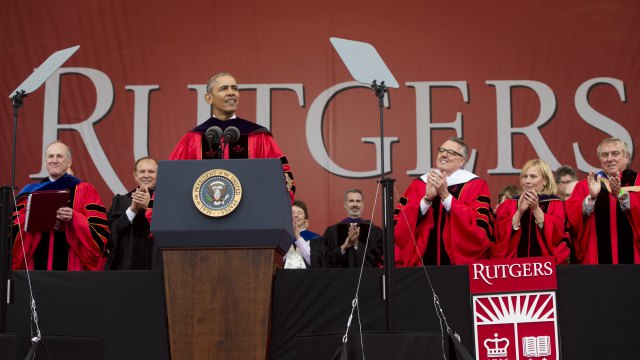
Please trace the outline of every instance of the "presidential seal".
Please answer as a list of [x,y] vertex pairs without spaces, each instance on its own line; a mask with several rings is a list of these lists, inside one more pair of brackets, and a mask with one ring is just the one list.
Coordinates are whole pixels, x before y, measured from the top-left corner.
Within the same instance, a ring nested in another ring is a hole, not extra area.
[[234,211],[241,199],[242,193],[241,183],[233,173],[223,169],[213,169],[202,174],[195,182],[192,193],[194,203],[198,210],[207,216],[216,217],[224,216]]

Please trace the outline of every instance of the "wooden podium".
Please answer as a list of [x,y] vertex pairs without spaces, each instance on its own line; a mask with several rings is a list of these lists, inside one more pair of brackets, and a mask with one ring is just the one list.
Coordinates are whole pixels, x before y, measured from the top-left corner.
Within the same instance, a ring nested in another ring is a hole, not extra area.
[[[267,359],[273,278],[276,268],[281,267],[283,255],[293,241],[290,198],[287,191],[280,160],[263,160],[209,160],[161,161],[154,205],[154,211],[151,229],[156,245],[160,249],[164,278],[170,351],[172,360],[190,359]],[[242,198],[234,211],[222,217],[210,217],[199,211],[192,198],[194,184],[206,171],[222,168],[237,177],[242,187]]]

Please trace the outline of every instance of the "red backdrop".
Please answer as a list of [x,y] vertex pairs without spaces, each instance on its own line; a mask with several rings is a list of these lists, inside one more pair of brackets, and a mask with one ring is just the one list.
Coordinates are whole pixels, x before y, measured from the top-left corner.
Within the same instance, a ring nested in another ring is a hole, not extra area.
[[[28,176],[41,173],[43,145],[58,137],[72,147],[74,174],[96,185],[107,207],[114,191],[133,188],[132,165],[140,154],[165,159],[183,133],[203,119],[200,89],[214,72],[230,71],[240,83],[262,88],[242,90],[239,115],[269,126],[292,165],[300,198],[309,204],[312,230],[320,231],[343,216],[342,193],[345,188],[360,187],[366,192],[366,214],[380,224],[379,203],[373,216],[376,187],[376,146],[362,138],[379,138],[378,103],[372,92],[361,88],[337,91],[352,78],[328,40],[333,36],[367,42],[375,46],[401,87],[391,90],[391,107],[385,110],[385,137],[392,138],[392,177],[396,179],[397,192],[401,195],[411,179],[432,165],[434,149],[450,136],[461,135],[476,152],[473,171],[488,180],[494,197],[502,186],[518,182],[517,171],[528,159],[541,157],[555,166],[566,163],[584,171],[599,165],[595,148],[604,137],[619,136],[632,141],[638,133],[640,73],[637,64],[640,53],[640,3],[635,0],[509,1],[480,2],[471,0],[451,2],[417,0],[405,2],[336,0],[317,2],[285,0],[262,2],[184,0],[179,2],[64,0],[14,3],[0,12],[1,64],[0,94],[8,96],[51,52],[78,44],[80,49],[47,84],[26,98],[18,123],[16,182],[19,187],[31,181]],[[9,184],[11,177],[12,108],[6,96],[0,107],[2,152],[0,182]],[[458,117],[457,129],[448,124]]]

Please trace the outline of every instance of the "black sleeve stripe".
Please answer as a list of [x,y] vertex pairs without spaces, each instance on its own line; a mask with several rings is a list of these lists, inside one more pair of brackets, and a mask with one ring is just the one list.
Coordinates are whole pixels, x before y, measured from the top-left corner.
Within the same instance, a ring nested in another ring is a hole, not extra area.
[[476,211],[481,214],[487,216],[489,218],[491,218],[491,211],[487,208],[478,208]]
[[408,202],[408,199],[406,197],[402,197],[399,199],[399,203],[404,206],[406,206]]
[[106,209],[103,205],[96,204],[94,203],[90,203],[92,204],[87,204],[85,207],[85,209],[91,211],[95,211],[102,212],[106,214],[107,210]]
[[[106,243],[110,235],[110,231],[106,228],[99,226],[91,227],[91,228],[92,235],[94,239],[98,245],[104,245],[101,243]],[[96,239],[96,235],[100,237]]]
[[99,217],[91,217],[91,216],[87,218],[87,219],[90,224],[105,225],[108,229],[109,225],[109,221],[106,219]]
[[483,229],[487,235],[487,236],[491,242],[495,242],[495,240],[491,231],[490,232],[489,224],[486,222],[479,219],[477,219],[476,222],[477,226]]
[[490,202],[490,198],[486,196],[482,195],[480,196],[478,196],[476,200],[479,202],[488,204],[489,206]]

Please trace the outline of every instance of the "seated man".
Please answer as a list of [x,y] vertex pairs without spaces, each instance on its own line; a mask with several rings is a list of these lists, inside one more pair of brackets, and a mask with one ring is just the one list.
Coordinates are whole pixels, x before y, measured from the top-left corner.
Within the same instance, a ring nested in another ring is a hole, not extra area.
[[[344,195],[344,206],[347,211],[348,217],[333,225],[327,228],[323,236],[326,254],[327,267],[360,267],[364,261],[364,266],[373,267],[378,267],[382,265],[383,245],[383,232],[381,228],[374,225],[370,220],[366,220],[360,217],[364,206],[363,195],[361,189],[347,189]],[[371,230],[368,232],[361,232],[361,228]],[[365,250],[365,245],[368,236],[368,246]]]
[[603,171],[590,171],[588,178],[577,183],[570,197],[565,201],[567,220],[577,263],[584,264],[640,264],[640,196],[638,192],[640,188],[640,178],[636,172],[628,168],[631,161],[631,154],[627,144],[622,140],[615,138],[607,138],[600,143],[597,149]]
[[150,233],[150,226],[153,204],[153,196],[157,178],[158,162],[154,159],[147,156],[136,161],[134,168],[134,178],[138,187],[125,195],[115,195],[108,213],[113,244],[107,268],[111,270],[152,270],[152,262],[153,240]]
[[[14,239],[12,254],[12,269],[17,270],[103,270],[106,260],[106,250],[110,235],[105,208],[94,186],[67,173],[72,161],[70,148],[62,142],[56,141],[47,146],[45,161],[49,176],[40,183],[27,185],[19,194],[14,215],[13,229]],[[38,232],[25,230],[27,195],[40,191],[69,189],[69,206],[60,207],[57,211],[58,230]]]
[[[244,159],[273,158],[281,161],[291,199],[293,201],[295,190],[291,169],[286,158],[271,134],[267,129],[255,123],[236,116],[240,94],[238,85],[235,79],[231,74],[222,72],[215,75],[208,81],[205,97],[206,102],[212,106],[213,116],[202,124],[194,128],[185,134],[169,156],[169,160],[210,159],[222,158],[227,159]],[[204,135],[209,128],[217,125],[222,131],[232,126],[237,128],[240,132],[240,139],[231,146],[224,143],[224,139],[220,140],[222,154],[218,154],[219,149],[214,146],[210,147],[208,140]]]
[[324,260],[321,253],[323,245],[322,236],[307,229],[309,225],[308,218],[308,212],[306,204],[303,201],[296,199],[292,206],[293,225],[295,241],[290,248],[284,258],[284,269],[304,269],[310,267],[323,267]]
[[487,259],[494,243],[493,232],[493,219],[490,203],[490,195],[487,183],[476,175],[463,169],[468,154],[466,144],[459,138],[453,137],[443,143],[438,150],[436,168],[414,180],[399,201],[394,214],[395,230],[394,229],[396,266],[449,265],[465,265],[479,259]]

